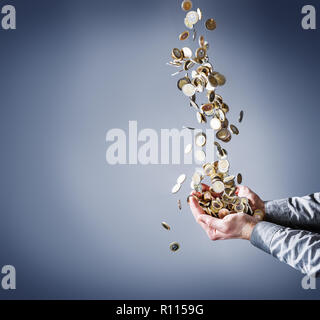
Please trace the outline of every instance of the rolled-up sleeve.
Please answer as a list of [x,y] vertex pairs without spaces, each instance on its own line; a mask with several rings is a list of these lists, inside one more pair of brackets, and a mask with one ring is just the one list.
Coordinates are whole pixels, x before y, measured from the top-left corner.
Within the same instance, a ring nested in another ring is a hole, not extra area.
[[283,199],[270,201],[266,201],[265,204],[266,221],[277,224],[292,228],[301,229],[320,233],[320,193],[315,193],[310,195],[302,197],[292,197],[287,199]]
[[320,234],[306,231],[293,229],[277,225],[269,222],[264,221],[258,223],[254,228],[250,240],[253,245],[258,248],[273,256],[279,260],[286,263],[292,267],[300,271],[305,274],[311,275],[320,276]]

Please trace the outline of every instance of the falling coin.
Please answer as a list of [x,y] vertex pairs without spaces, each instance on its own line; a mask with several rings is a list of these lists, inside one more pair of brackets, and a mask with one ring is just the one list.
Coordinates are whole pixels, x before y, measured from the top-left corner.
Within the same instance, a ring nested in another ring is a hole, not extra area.
[[169,225],[165,222],[160,223],[162,224],[162,225],[166,230],[170,230],[171,229]]
[[178,207],[180,211],[182,208],[181,204],[181,200],[179,198],[178,203]]
[[244,112],[245,111],[241,110],[239,116],[238,122],[241,123],[243,119]]
[[183,52],[183,56],[188,59],[192,57],[192,51],[191,49],[187,47],[184,47],[180,50]]
[[172,242],[169,246],[170,250],[174,252],[178,250],[179,250],[180,246],[178,242]]
[[215,117],[211,119],[210,124],[211,128],[214,130],[220,130],[221,128],[221,121],[216,117]]
[[197,12],[195,11],[189,11],[186,16],[186,18],[189,23],[193,25],[197,23],[199,19],[199,16]]
[[237,183],[240,184],[242,183],[242,177],[241,173],[238,173],[237,178]]
[[181,5],[181,6],[184,11],[188,11],[192,9],[192,1],[188,0],[184,0]]
[[195,137],[195,142],[197,146],[202,147],[206,144],[206,134],[204,133],[198,133]]
[[197,11],[199,18],[200,21],[202,18],[202,13],[200,9],[201,8],[197,8]]
[[186,84],[182,87],[182,91],[186,96],[190,97],[194,95],[196,91],[196,88],[191,84]]
[[185,174],[181,174],[177,179],[177,184],[180,184],[181,185],[185,180],[186,179],[186,175]]
[[179,36],[179,40],[184,41],[182,40],[186,40],[189,36],[189,31],[186,31],[182,32]]
[[178,192],[180,190],[181,186],[180,184],[175,184],[177,185],[173,185],[175,186],[173,187],[171,192],[174,194]]
[[236,135],[240,134],[239,133],[239,131],[237,127],[231,124],[230,127],[231,131]]
[[215,20],[211,18],[212,19],[208,19],[205,23],[205,27],[209,30],[214,30],[216,28],[216,24]]
[[185,148],[185,152],[184,150],[185,154],[186,154],[190,153],[192,150],[192,144],[188,144]]

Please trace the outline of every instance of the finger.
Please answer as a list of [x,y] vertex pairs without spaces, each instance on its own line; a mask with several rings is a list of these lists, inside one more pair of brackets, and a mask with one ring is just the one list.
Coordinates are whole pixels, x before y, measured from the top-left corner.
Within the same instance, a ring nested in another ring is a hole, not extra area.
[[200,206],[197,200],[193,197],[191,197],[189,203],[190,207],[194,217],[198,223],[198,217],[203,214],[204,214],[204,212]]
[[225,230],[225,221],[222,219],[215,218],[208,215],[200,215],[197,217],[198,221],[199,222],[203,222],[207,224],[210,228],[216,229],[222,232]]

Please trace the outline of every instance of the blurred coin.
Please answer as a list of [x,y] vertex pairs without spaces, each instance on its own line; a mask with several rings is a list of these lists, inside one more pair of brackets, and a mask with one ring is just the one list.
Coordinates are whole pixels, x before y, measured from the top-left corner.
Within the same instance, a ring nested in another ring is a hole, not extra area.
[[190,153],[192,150],[192,144],[188,144],[185,148],[185,152],[184,150],[185,154],[186,154]]
[[181,50],[183,54],[184,57],[188,59],[192,57],[192,51],[191,49],[187,47],[183,47]]
[[192,1],[190,0],[184,0],[181,5],[181,6],[184,11],[188,11],[192,9]]
[[243,119],[244,111],[241,110],[239,116],[238,122],[241,123]]
[[165,222],[160,223],[162,224],[162,225],[166,230],[170,230],[171,229],[169,225]]
[[207,93],[208,101],[211,103],[213,103],[215,98],[215,91],[211,90],[213,91],[208,91]]
[[197,11],[199,19],[200,21],[202,18],[202,13],[200,9],[201,8],[197,8]]
[[180,246],[178,242],[172,242],[169,246],[170,250],[174,252],[177,252],[175,251],[179,250]]
[[202,60],[203,59],[205,58],[206,54],[206,49],[202,48],[198,48],[196,51],[196,56],[197,58]]
[[216,28],[216,24],[215,20],[211,18],[212,19],[208,19],[205,23],[205,27],[209,30],[214,30]]
[[204,36],[202,35],[200,36],[198,42],[199,40],[199,47],[203,47],[204,45]]
[[222,181],[218,181],[218,180],[214,182],[213,181],[212,187],[213,191],[217,193],[220,193],[224,191],[224,185]]
[[212,87],[217,87],[218,85],[218,83],[215,77],[211,74],[208,76],[208,80]]
[[190,29],[193,29],[193,23],[192,25],[186,17],[184,20],[184,22],[185,26]]
[[240,134],[239,133],[239,131],[237,127],[231,124],[230,127],[231,131],[236,135]]
[[223,173],[224,173],[228,172],[229,168],[229,164],[228,160],[219,160],[218,165],[218,170]]
[[197,104],[195,103],[197,102],[195,102],[191,100],[190,99],[190,104],[195,110],[199,110],[199,108]]
[[186,175],[185,174],[181,174],[177,179],[177,184],[180,184],[181,185],[185,180],[186,179]]
[[205,161],[206,155],[204,151],[202,150],[197,150],[195,154],[196,159],[200,162],[201,162]]
[[194,95],[196,91],[196,88],[191,84],[186,84],[182,87],[182,91],[186,96],[190,97]]
[[221,74],[220,73],[216,73],[214,76],[214,77],[216,80],[219,86],[223,86],[224,85],[226,81],[225,77]]
[[190,11],[186,14],[186,18],[189,23],[193,25],[197,23],[199,19],[199,16],[197,12],[195,11]]
[[179,36],[179,40],[184,41],[182,40],[186,40],[189,36],[189,31],[186,31],[182,32]]
[[174,48],[171,53],[172,58],[178,60],[179,60],[183,59],[183,55],[182,51],[177,48]]
[[221,121],[216,117],[215,117],[211,119],[210,124],[211,128],[214,130],[220,130],[221,128]]
[[181,204],[181,200],[178,200],[178,207],[180,211],[182,208]]
[[184,77],[182,78],[177,81],[177,86],[179,90],[182,90],[182,87],[186,84],[190,83],[190,79],[186,77]]
[[205,104],[201,106],[202,111],[208,116],[209,116],[213,115],[214,111],[214,109],[213,104],[209,103],[207,104]]
[[240,184],[242,183],[242,177],[241,173],[238,173],[237,178],[237,183]]
[[175,186],[173,187],[171,192],[174,194],[178,192],[180,190],[181,186],[180,184],[175,184],[177,185],[173,185]]
[[204,133],[198,133],[195,137],[195,142],[197,146],[202,147],[206,144],[206,134]]

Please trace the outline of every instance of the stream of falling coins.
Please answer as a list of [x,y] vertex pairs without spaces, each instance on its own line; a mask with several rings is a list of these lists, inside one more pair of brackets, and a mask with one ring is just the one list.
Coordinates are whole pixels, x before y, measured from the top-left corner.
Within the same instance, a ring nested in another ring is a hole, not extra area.
[[[190,107],[194,109],[197,120],[200,124],[209,123],[211,128],[215,131],[215,135],[218,140],[227,143],[232,139],[232,135],[239,135],[239,129],[233,124],[229,124],[227,116],[230,110],[221,95],[217,94],[217,89],[226,83],[226,78],[222,74],[215,70],[213,66],[209,61],[209,44],[202,34],[197,38],[196,25],[203,20],[203,15],[200,9],[192,10],[193,5],[191,0],[183,0],[181,6],[182,10],[186,12],[184,24],[188,30],[182,32],[178,37],[181,43],[190,38],[198,47],[194,52],[188,47],[182,45],[181,49],[173,48],[171,52],[172,60],[166,64],[178,69],[172,76],[176,76],[182,73],[186,74],[177,81],[177,87],[189,100]],[[264,214],[259,210],[253,212],[247,198],[235,195],[236,184],[242,184],[242,176],[239,172],[237,176],[229,174],[228,152],[215,140],[211,146],[217,150],[218,160],[211,163],[206,161],[206,155],[204,150],[200,149],[195,152],[195,157],[199,162],[203,163],[201,171],[197,169],[193,174],[190,187],[198,193],[194,196],[205,213],[214,217],[222,219],[229,214],[242,212],[262,218]],[[195,137],[195,144],[202,149],[208,142],[205,132],[200,132]],[[186,179],[186,174],[181,174],[172,189],[173,194],[177,193]],[[206,30],[211,31],[216,29],[216,22],[213,18],[209,18],[204,23]],[[199,103],[196,94],[206,92],[206,99],[205,103]],[[210,185],[208,190],[203,190],[202,183],[205,177],[209,177]],[[180,247],[179,242],[174,242],[169,245],[171,251],[177,251]],[[185,146],[185,153],[192,153],[192,144]],[[240,111],[238,120],[239,124],[243,121],[244,112]],[[171,229],[167,222],[162,222],[162,226],[167,230]],[[181,201],[178,199],[178,206],[181,211]],[[196,128],[183,127],[192,130]]]

